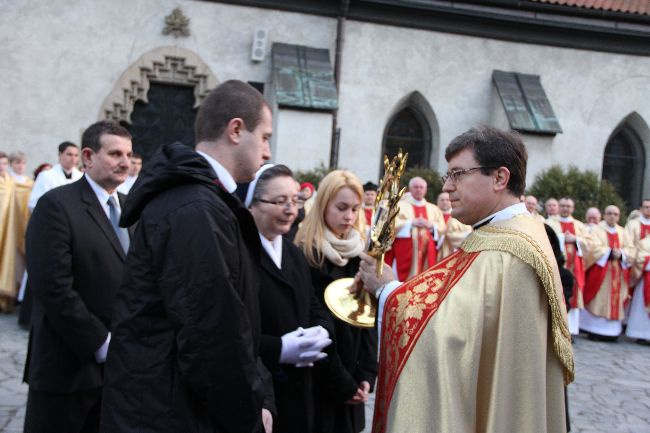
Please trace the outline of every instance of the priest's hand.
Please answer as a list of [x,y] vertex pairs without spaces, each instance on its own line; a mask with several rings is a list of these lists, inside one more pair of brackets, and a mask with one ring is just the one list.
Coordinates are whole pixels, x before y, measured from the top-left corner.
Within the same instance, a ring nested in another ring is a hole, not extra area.
[[368,401],[369,397],[370,384],[366,381],[362,381],[359,386],[355,394],[351,399],[346,402],[348,404],[360,404],[364,403]]
[[359,272],[355,278],[359,279],[363,282],[365,290],[375,295],[375,294],[379,288],[392,281],[396,280],[396,278],[391,267],[384,263],[382,263],[383,269],[382,277],[376,277],[376,259],[365,253],[361,253],[360,257],[361,259]]
[[613,260],[617,260],[621,259],[622,255],[621,249],[615,248],[611,250],[610,257]]
[[262,411],[262,419],[265,433],[272,433],[272,430],[273,420],[271,412],[267,409],[263,408]]
[[565,232],[564,234],[566,243],[576,243],[576,239],[577,239],[575,235],[569,232]]

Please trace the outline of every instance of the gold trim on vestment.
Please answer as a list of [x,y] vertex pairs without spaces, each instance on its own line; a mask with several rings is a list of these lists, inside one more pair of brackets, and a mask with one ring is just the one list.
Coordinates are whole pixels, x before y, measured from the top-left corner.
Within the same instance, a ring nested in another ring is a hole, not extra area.
[[560,359],[564,372],[564,383],[569,384],[574,380],[575,370],[571,338],[562,302],[558,297],[558,291],[556,285],[561,289],[561,281],[555,279],[553,269],[548,256],[534,238],[521,231],[493,225],[486,225],[477,230],[461,244],[461,249],[467,252],[479,252],[487,250],[495,250],[509,253],[523,261],[534,269],[546,293],[550,309],[554,351]]

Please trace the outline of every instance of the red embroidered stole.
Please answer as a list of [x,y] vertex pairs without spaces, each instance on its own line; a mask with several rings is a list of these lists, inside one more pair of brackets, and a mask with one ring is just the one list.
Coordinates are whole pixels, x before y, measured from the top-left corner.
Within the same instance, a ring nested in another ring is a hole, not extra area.
[[646,236],[650,235],[650,225],[648,225],[641,223],[640,226],[640,233],[639,240],[643,240]]
[[[434,265],[437,257],[435,246],[431,232],[426,228],[418,228],[417,233],[417,250],[418,254],[417,261],[417,268],[414,275],[419,274],[425,270],[425,261],[430,266]],[[414,218],[419,218],[428,219],[427,209],[426,206],[419,206],[413,205]]]
[[399,377],[415,345],[426,326],[448,294],[480,253],[467,253],[459,250],[423,273],[415,277],[398,287],[386,300],[383,314],[379,373],[377,381],[377,392],[372,433],[386,433],[386,419],[393,393]]
[[444,217],[445,224],[448,224],[450,217],[451,219],[451,214],[443,213],[443,217]]
[[[584,292],[584,301],[585,305],[589,304],[594,298],[602,286],[607,274],[609,272],[611,277],[610,304],[609,320],[623,320],[619,317],[620,305],[622,298],[622,289],[627,286],[628,276],[628,272],[622,269],[621,260],[608,260],[605,266],[601,267],[595,264],[587,271],[586,282]],[[611,249],[620,249],[620,241],[618,233],[607,233],[608,244]]]
[[375,210],[371,207],[365,208],[364,206],[364,211],[366,223],[368,227],[370,227],[372,222],[372,218],[374,211]]
[[[574,275],[574,280],[573,295],[570,301],[570,304],[572,308],[582,307],[578,301],[585,286],[585,273],[583,259],[577,253],[577,243],[565,243],[566,261],[565,267]],[[560,222],[562,233],[568,232],[574,235],[576,234],[575,227],[573,222]]]

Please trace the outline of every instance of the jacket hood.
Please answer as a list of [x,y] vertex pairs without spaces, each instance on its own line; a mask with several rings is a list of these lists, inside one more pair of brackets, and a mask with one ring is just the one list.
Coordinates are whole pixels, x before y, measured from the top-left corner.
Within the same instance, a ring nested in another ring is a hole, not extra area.
[[208,162],[197,153],[184,144],[177,142],[170,144],[165,144],[157,150],[147,167],[138,177],[126,199],[123,208],[120,225],[124,227],[129,227],[139,220],[144,207],[159,194],[169,189],[188,183],[205,183],[214,187],[217,176]]

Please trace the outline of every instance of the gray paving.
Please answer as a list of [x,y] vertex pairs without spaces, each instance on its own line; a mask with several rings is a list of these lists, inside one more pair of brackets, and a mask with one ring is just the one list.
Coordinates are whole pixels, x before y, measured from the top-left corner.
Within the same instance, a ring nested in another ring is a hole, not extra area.
[[[576,337],[574,347],[576,362],[576,380],[569,388],[570,410],[573,433],[650,433],[650,346],[642,346],[624,338],[617,343],[594,342],[582,337]],[[0,433],[18,433],[22,432],[27,391],[27,386],[21,382],[28,334],[17,326],[15,315],[0,314]],[[372,415],[372,407],[367,405],[368,420]]]

